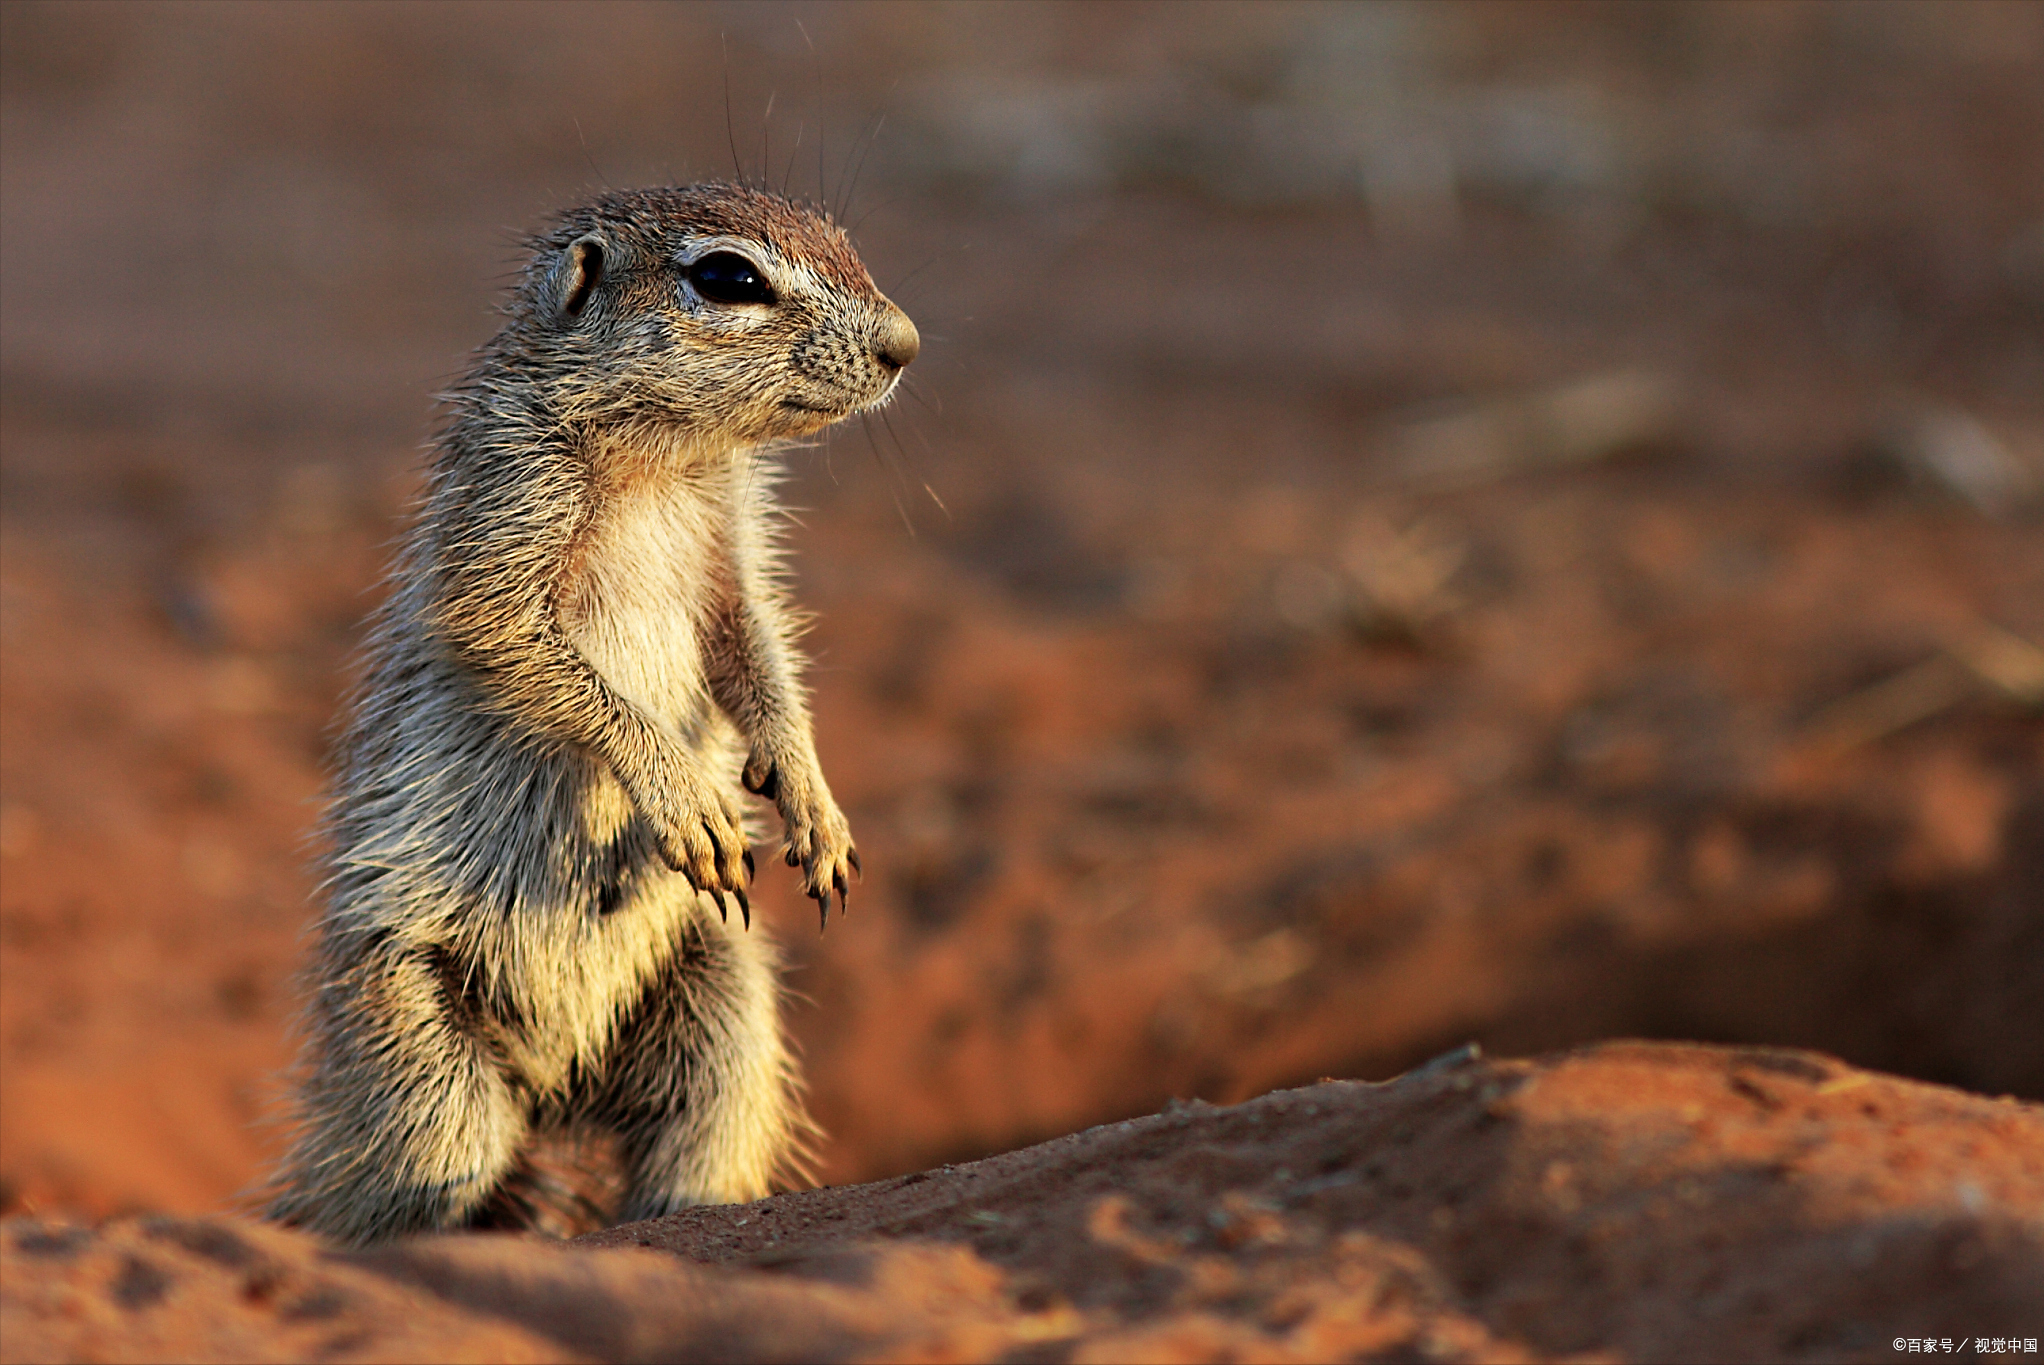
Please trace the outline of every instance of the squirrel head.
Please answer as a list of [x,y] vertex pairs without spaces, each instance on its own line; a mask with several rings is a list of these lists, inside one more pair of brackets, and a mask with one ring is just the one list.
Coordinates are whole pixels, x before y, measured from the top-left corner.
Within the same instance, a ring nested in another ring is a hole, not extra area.
[[712,441],[752,444],[807,436],[852,413],[886,402],[920,345],[911,320],[878,290],[841,227],[808,206],[751,187],[714,183],[607,194],[562,215],[553,231],[540,238],[513,307],[507,336],[550,377],[561,416],[571,421],[672,423]]

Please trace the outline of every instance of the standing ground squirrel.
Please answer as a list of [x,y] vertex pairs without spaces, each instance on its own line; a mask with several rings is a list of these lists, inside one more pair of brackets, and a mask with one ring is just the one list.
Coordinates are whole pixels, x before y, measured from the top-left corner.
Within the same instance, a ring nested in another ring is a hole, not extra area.
[[707,185],[609,194],[565,214],[539,239],[503,326],[453,393],[420,515],[396,566],[342,748],[329,817],[326,904],[314,953],[296,1131],[267,1206],[272,1217],[355,1242],[476,1221],[505,1183],[535,1131],[593,1129],[614,1134],[625,1168],[623,1219],[760,1196],[798,1157],[807,1122],[779,1015],[775,950],[750,922],[741,786],[775,801],[786,829],[785,857],[824,912],[859,864],[846,823],[821,773],[800,682],[795,620],[777,573],[774,449],[887,399],[920,346],[915,326],[877,289],[838,225],[809,209],[750,187]]

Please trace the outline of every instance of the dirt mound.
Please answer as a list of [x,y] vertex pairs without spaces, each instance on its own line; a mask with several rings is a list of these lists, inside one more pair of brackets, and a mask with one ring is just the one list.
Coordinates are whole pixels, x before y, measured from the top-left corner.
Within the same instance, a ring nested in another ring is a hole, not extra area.
[[1388,1084],[1330,1081],[1224,1108],[1189,1104],[968,1165],[627,1225],[567,1245],[499,1235],[425,1239],[366,1254],[339,1253],[295,1234],[224,1219],[125,1219],[91,1230],[16,1219],[4,1234],[4,1353],[8,1359],[916,1359],[921,1360],[1888,1359],[1894,1339],[2040,1332],[2044,1315],[2044,1110],[1852,1069],[1814,1053],[1615,1043],[1534,1061],[1483,1062],[1456,1055]]

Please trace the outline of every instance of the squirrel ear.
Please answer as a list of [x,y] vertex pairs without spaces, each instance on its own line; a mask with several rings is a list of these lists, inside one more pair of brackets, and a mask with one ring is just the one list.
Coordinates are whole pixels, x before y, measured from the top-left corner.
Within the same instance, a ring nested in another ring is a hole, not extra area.
[[560,315],[568,320],[579,316],[603,278],[608,256],[608,245],[599,234],[589,233],[578,238],[567,247],[553,273],[553,293]]

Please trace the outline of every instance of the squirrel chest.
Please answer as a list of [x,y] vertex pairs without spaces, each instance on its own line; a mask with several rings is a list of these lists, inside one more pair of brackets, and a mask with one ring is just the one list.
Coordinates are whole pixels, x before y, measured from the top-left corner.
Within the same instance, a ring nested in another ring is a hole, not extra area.
[[694,743],[715,709],[710,705],[703,651],[712,612],[735,592],[737,577],[732,557],[733,480],[744,463],[647,470],[605,481],[556,598],[561,628],[582,655],[613,688],[678,737]]

